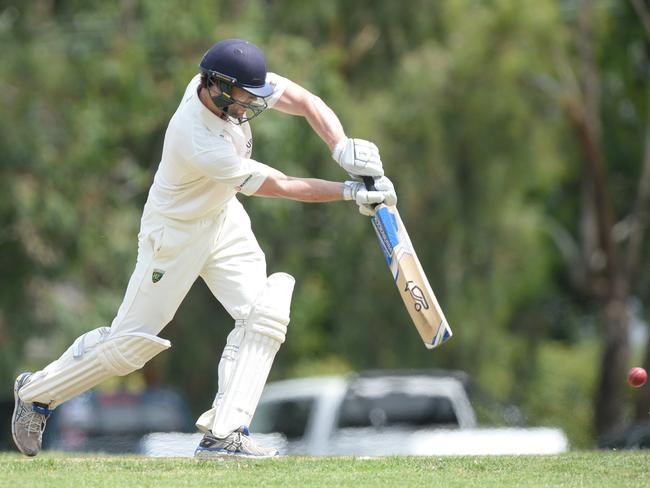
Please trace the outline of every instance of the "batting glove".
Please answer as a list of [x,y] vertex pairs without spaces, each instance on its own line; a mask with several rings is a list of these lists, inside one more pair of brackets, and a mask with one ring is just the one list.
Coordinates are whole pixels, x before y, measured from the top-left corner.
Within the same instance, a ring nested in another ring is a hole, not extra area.
[[386,177],[382,177],[374,181],[375,190],[368,190],[363,182],[355,181],[348,181],[344,182],[343,193],[344,200],[355,200],[359,208],[360,213],[364,215],[370,216],[374,215],[374,207],[378,204],[382,203],[391,206],[396,204],[397,198],[393,183]]
[[369,176],[377,178],[384,175],[383,167],[377,146],[371,142],[362,139],[342,138],[336,145],[333,150],[332,155],[333,159],[346,171],[353,177],[358,176]]

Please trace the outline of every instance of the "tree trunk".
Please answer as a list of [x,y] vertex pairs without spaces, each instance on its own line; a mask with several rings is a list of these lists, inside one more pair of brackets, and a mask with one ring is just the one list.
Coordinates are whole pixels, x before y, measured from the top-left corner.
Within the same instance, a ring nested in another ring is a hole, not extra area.
[[565,106],[581,146],[585,162],[583,176],[591,190],[597,223],[599,259],[593,260],[594,256],[584,256],[587,263],[598,263],[592,270],[592,282],[589,291],[593,293],[602,305],[603,335],[603,346],[600,365],[600,376],[595,398],[595,429],[597,436],[601,437],[621,427],[624,416],[624,380],[629,358],[628,325],[626,306],[629,294],[629,277],[619,257],[619,250],[612,234],[614,221],[613,210],[607,187],[605,160],[602,143],[600,104],[601,93],[593,47],[591,4],[588,0],[581,0],[580,7],[578,48],[581,64],[580,89],[582,100],[568,100]]
[[628,295],[626,279],[618,278],[613,284],[612,293],[605,304],[604,317],[604,336],[600,367],[600,378],[596,395],[594,420],[596,433],[599,437],[615,431],[623,427],[624,411],[624,400],[626,384],[624,379],[629,360],[628,320],[626,306]]

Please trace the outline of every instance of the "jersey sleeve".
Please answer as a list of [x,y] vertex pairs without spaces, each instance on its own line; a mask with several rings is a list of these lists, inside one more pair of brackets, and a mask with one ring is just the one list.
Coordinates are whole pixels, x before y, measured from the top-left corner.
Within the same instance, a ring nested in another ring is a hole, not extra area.
[[265,99],[267,104],[269,108],[272,108],[280,98],[289,84],[289,80],[275,73],[269,72],[268,71],[266,81],[272,85],[274,89],[272,95]]
[[239,156],[233,148],[229,151],[221,148],[218,150],[210,150],[197,153],[191,158],[191,162],[199,171],[207,176],[248,196],[254,194],[260,187],[270,172],[270,168],[266,165],[257,161]]
[[257,192],[268,176],[271,172],[270,167],[265,164],[252,159],[242,158],[246,165],[247,166],[248,174],[240,184],[234,187],[236,190],[247,196],[250,196]]

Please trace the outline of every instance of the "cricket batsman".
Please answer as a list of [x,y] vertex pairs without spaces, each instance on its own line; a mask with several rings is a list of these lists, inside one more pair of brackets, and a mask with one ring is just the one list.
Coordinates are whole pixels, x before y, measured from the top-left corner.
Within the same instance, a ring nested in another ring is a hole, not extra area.
[[[145,363],[172,345],[158,335],[171,320],[195,280],[200,276],[235,321],[218,366],[218,390],[212,405],[195,423],[204,434],[194,456],[207,459],[234,456],[262,458],[277,455],[277,451],[256,444],[247,432],[278,349],[285,340],[295,279],[285,272],[267,275],[265,257],[252,231],[250,219],[236,195],[282,198],[304,202],[355,201],[363,215],[372,215],[375,203],[396,204],[394,185],[384,175],[377,147],[371,142],[347,137],[337,116],[319,97],[284,77],[267,71],[265,56],[254,44],[241,39],[227,39],[213,44],[200,61],[200,72],[190,81],[166,131],[161,160],[144,207],[138,239],[137,261],[121,304],[110,327],[99,327],[78,337],[62,356],[39,371],[21,373],[14,383],[15,407],[12,419],[12,436],[21,453],[34,457],[40,450],[47,419],[55,407],[113,376],[126,375],[143,367]],[[252,138],[249,121],[269,108],[306,119],[316,134],[327,144],[335,161],[353,178],[349,181],[339,182],[289,176],[251,158]],[[360,176],[375,177],[375,189],[369,192],[361,181]]]

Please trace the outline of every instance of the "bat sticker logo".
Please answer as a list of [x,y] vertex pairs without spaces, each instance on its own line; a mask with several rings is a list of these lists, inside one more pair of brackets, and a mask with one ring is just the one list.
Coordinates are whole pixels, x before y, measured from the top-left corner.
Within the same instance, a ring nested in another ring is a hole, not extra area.
[[406,284],[404,291],[408,291],[415,302],[414,307],[419,312],[423,309],[429,309],[429,305],[427,301],[421,288],[413,281],[410,280],[406,282]]

